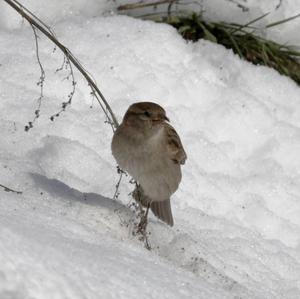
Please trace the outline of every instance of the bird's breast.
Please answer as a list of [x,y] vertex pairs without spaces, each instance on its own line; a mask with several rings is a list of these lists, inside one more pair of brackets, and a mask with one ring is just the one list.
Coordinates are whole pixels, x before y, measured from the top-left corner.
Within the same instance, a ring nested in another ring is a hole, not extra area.
[[146,172],[161,163],[161,154],[163,151],[163,143],[159,135],[161,134],[157,134],[151,138],[145,138],[142,136],[129,136],[122,131],[116,133],[113,138],[112,145],[112,151],[113,155],[117,161],[120,166],[127,171],[136,179],[142,173]]
[[113,138],[112,145],[112,152],[120,167],[125,170],[136,180],[140,183],[147,193],[155,194],[155,197],[162,197],[166,198],[175,192],[181,179],[181,175],[180,166],[175,164],[167,155],[166,144],[164,138],[163,128],[149,138],[143,138],[140,136],[129,136],[123,133],[122,130],[116,132]]

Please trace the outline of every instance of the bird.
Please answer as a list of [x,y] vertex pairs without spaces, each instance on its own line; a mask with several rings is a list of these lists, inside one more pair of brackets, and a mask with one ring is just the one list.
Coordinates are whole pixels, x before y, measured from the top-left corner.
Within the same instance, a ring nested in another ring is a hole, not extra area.
[[159,104],[152,102],[138,102],[129,106],[125,114],[121,123],[114,133],[111,145],[112,154],[121,169],[129,173],[138,184],[133,192],[133,198],[143,206],[147,208],[146,216],[150,207],[154,215],[167,224],[173,226],[174,222],[171,209],[170,198],[173,193],[177,190],[182,178],[181,165],[185,164],[187,156],[179,136],[173,127],[169,124],[169,120],[164,109]]

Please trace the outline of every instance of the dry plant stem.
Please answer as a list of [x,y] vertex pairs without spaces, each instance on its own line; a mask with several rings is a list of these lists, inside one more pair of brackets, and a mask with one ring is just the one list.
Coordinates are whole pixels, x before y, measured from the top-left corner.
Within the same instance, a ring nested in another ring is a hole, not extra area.
[[[137,225],[135,234],[140,236],[140,240],[143,241],[146,249],[151,250],[151,247],[148,238],[147,230],[148,218],[148,214],[150,206],[150,204],[147,205],[146,211],[145,212],[142,205],[141,194],[137,188],[137,190],[138,202],[137,202],[140,209],[140,211],[138,215],[140,217],[140,221]],[[138,182],[135,182],[136,188],[140,187],[139,186],[137,183]]]
[[[247,6],[243,5],[237,1],[233,0],[226,0],[229,2],[234,3],[237,7],[242,9],[243,12],[245,12],[249,11],[249,8]],[[244,2],[246,2],[245,0]]]
[[171,1],[170,2],[167,9],[168,17],[172,16],[171,15],[172,8],[173,4],[177,1],[175,0]]
[[22,192],[21,191],[17,191],[10,188],[1,184],[0,183],[0,187],[2,187],[3,188],[5,192],[10,192],[18,194],[22,194]]
[[43,96],[43,88],[45,77],[45,72],[40,59],[39,52],[38,36],[36,32],[36,28],[32,25],[31,26],[32,28],[34,33],[35,39],[36,52],[36,56],[41,73],[40,80],[37,84],[40,86],[40,96],[38,99],[38,110],[39,110]]
[[58,68],[56,69],[55,73],[57,73],[61,71],[62,71],[66,64],[66,57],[64,54],[63,59],[63,61],[62,65]]
[[111,108],[103,95],[97,86],[95,82],[71,52],[71,51],[58,41],[58,40],[50,29],[26,8],[18,2],[14,0],[3,0],[19,13],[23,17],[33,26],[49,38],[65,55],[79,71],[84,77],[87,80],[88,84],[95,93],[95,96],[113,129],[114,131],[118,126],[118,122]]
[[[176,0],[160,0],[158,1],[150,2],[146,3],[142,3],[140,2],[122,5],[120,5],[117,9],[118,11],[122,11],[129,10],[138,9],[148,7],[155,7],[159,5],[169,4],[168,7],[168,11],[170,11],[173,4],[177,3],[183,5],[188,4],[190,3],[180,3],[180,1]],[[238,7],[244,12],[249,11],[249,8],[235,0],[226,0],[229,2],[233,3]],[[191,3],[197,4],[201,4],[199,2],[195,1]]]
[[277,4],[275,9],[277,10],[282,4],[282,0],[279,0],[279,3]]
[[116,200],[118,197],[120,193],[119,190],[120,184],[123,177],[123,174],[127,175],[127,173],[122,170],[118,165],[117,168],[117,172],[119,175],[119,179],[115,187],[115,192],[113,198],[113,200]]
[[141,209],[141,219],[139,225],[138,223],[137,231],[137,235],[138,233],[141,237],[141,241],[143,241],[146,249],[151,250],[151,248],[148,237],[147,233],[148,215],[149,210],[150,206],[150,204],[149,203],[146,209],[146,212],[143,211],[143,209]]
[[34,35],[35,39],[36,55],[37,60],[40,70],[41,73],[39,81],[37,83],[38,86],[40,86],[40,95],[38,99],[37,100],[38,104],[36,109],[35,111],[35,115],[34,119],[25,126],[25,131],[27,131],[33,127],[33,124],[35,121],[40,115],[40,110],[42,102],[43,96],[43,90],[45,78],[45,72],[40,59],[39,51],[38,36],[36,32],[36,28],[32,25],[30,24],[32,28]]
[[68,65],[70,68],[70,72],[68,76],[64,79],[70,80],[69,79],[70,76],[72,79],[72,90],[69,94],[68,97],[68,101],[62,103],[62,107],[60,111],[50,117],[50,121],[51,119],[53,121],[55,117],[57,117],[65,110],[68,105],[71,105],[72,99],[75,93],[76,87],[76,83],[72,65],[68,56],[64,55],[64,58],[62,66],[55,71],[57,72],[62,70],[65,65],[67,69]]
[[146,211],[145,213],[143,209],[140,210],[143,212],[141,218],[140,223],[138,225],[138,232],[140,232],[143,236],[146,232],[148,221],[148,214],[150,206],[150,205],[149,203],[146,209]]
[[161,1],[157,1],[148,3],[139,3],[141,2],[135,3],[122,5],[117,8],[120,11],[124,10],[128,10],[142,8],[152,6],[163,5],[161,4],[171,3],[177,0],[159,0]]

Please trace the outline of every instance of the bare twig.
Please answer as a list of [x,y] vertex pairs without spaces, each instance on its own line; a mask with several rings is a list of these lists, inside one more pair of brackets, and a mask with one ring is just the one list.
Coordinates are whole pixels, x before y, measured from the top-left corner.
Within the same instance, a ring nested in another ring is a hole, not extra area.
[[149,235],[151,234],[147,231],[148,219],[149,205],[146,209],[146,211],[142,208],[140,203],[138,203],[140,210],[137,215],[138,217],[139,222],[134,224],[134,228],[133,233],[134,236],[138,236],[138,239],[142,242],[143,242],[146,249],[151,250],[151,245],[149,239]]
[[70,62],[74,65],[87,81],[93,92],[95,92],[95,96],[107,119],[111,126],[114,131],[118,126],[118,122],[110,106],[101,92],[98,87],[96,83],[80,63],[74,56],[69,49],[59,42],[55,35],[50,28],[33,14],[26,8],[16,0],[3,0],[14,9],[33,26],[41,32],[51,40],[64,54]]
[[3,188],[5,192],[10,192],[18,194],[22,194],[22,192],[21,191],[17,191],[10,188],[1,184],[0,183],[0,187],[2,187]]
[[40,110],[42,102],[43,96],[43,90],[45,78],[45,72],[40,59],[39,51],[38,36],[36,30],[36,28],[31,24],[30,24],[32,28],[34,35],[35,39],[36,55],[37,60],[40,70],[41,74],[38,82],[37,83],[38,86],[40,86],[40,95],[38,99],[37,100],[38,104],[36,109],[34,119],[25,126],[25,131],[27,131],[33,127],[33,124],[38,117],[39,119],[40,114]]
[[168,16],[170,19],[171,15],[172,7],[173,5],[176,1],[177,0],[174,0],[170,1],[170,2],[167,9]]
[[116,9],[120,11],[127,10],[142,8],[151,6],[155,6],[164,4],[171,3],[177,0],[161,0],[157,1],[148,3],[141,3],[141,2],[129,4],[121,5]]
[[53,121],[55,117],[59,117],[62,112],[66,109],[68,105],[71,105],[72,101],[76,88],[76,83],[72,65],[68,56],[64,55],[64,60],[62,66],[55,71],[57,72],[63,69],[64,65],[67,69],[69,65],[70,71],[70,73],[66,78],[68,81],[71,76],[72,80],[72,90],[69,94],[68,97],[68,101],[62,103],[62,109],[50,117],[50,120]]
[[279,2],[276,6],[275,8],[276,10],[279,9],[282,4],[282,0],[279,0]]
[[[246,6],[242,4],[235,0],[227,0],[227,1],[235,4],[238,8],[242,9],[243,12],[245,12],[249,11],[249,7]],[[246,2],[245,0],[244,2]]]
[[[159,1],[149,2],[145,2],[147,3],[141,2],[133,3],[121,5],[117,7],[117,11],[122,11],[138,9],[148,7],[156,7],[159,5],[169,4],[168,6],[168,10],[171,10],[172,5],[175,4],[185,5],[194,4],[201,5],[199,2],[195,1],[188,3],[190,2],[185,1],[181,2],[178,0],[157,0]],[[250,11],[248,7],[240,3],[236,0],[225,0],[234,4],[244,12]]]
[[119,179],[115,187],[115,192],[113,198],[113,200],[116,200],[118,197],[120,193],[119,191],[119,187],[123,176],[123,174],[127,176],[127,173],[124,171],[118,166],[117,167],[117,172],[119,175]]
[[[58,68],[56,69],[55,73],[57,73],[63,70],[65,66],[66,62],[66,57],[64,54],[63,59],[63,61],[62,65]],[[55,49],[54,52],[56,51]]]
[[[151,250],[151,246],[148,238],[150,233],[147,231],[148,219],[148,214],[150,207],[151,203],[147,202],[148,201],[143,200],[143,193],[142,189],[139,184],[135,181],[134,183],[136,187],[134,191],[132,192],[132,196],[136,203],[139,209],[135,211],[137,218],[139,221],[134,224],[134,226],[133,235],[134,235],[138,236],[139,240],[143,242],[146,249]],[[146,207],[146,210],[144,210],[144,207]]]
[[300,17],[300,13],[297,14],[291,17],[278,21],[271,23],[266,26],[266,28],[269,28],[277,26],[288,22]]
[[249,28],[249,26],[264,18],[270,14],[268,13],[266,13],[254,19],[243,25],[239,25],[229,33],[232,35],[237,32],[241,30],[241,29],[248,28]]

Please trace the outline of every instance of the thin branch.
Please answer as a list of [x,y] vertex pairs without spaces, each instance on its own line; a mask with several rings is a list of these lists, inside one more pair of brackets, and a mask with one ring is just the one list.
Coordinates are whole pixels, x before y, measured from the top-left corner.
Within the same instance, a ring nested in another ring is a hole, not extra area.
[[73,96],[74,96],[76,89],[76,83],[72,65],[68,56],[64,55],[64,60],[62,66],[56,70],[56,72],[61,70],[65,65],[67,69],[68,65],[70,68],[70,73],[66,78],[68,81],[71,76],[72,80],[72,90],[69,94],[68,97],[68,101],[62,103],[62,107],[61,110],[50,117],[50,120],[53,121],[55,117],[59,117],[62,112],[64,112],[67,107],[67,106],[71,105]]
[[279,2],[276,6],[275,9],[278,10],[282,4],[282,0],[279,0]]
[[49,26],[40,19],[24,6],[19,2],[17,0],[13,0],[13,2],[14,2],[28,14],[33,18],[36,20],[46,28],[47,28],[48,31],[54,36],[55,36],[55,34],[52,30],[50,26]]
[[18,194],[22,194],[22,192],[21,191],[17,191],[10,188],[1,184],[0,183],[0,187],[2,187],[3,188],[5,192],[10,192]]
[[148,3],[139,3],[141,2],[135,3],[122,5],[117,8],[118,11],[128,10],[142,8],[151,6],[155,6],[164,4],[171,3],[177,0],[161,0],[157,1]]
[[40,70],[41,73],[39,81],[37,83],[38,86],[40,86],[40,95],[38,99],[37,98],[38,105],[36,110],[35,111],[35,115],[34,119],[25,126],[25,131],[27,131],[33,127],[33,124],[38,117],[39,119],[40,114],[40,110],[42,102],[43,96],[44,98],[43,91],[44,84],[45,78],[45,72],[41,62],[40,59],[39,51],[38,36],[36,32],[36,28],[31,24],[30,24],[32,28],[34,35],[35,39],[36,55],[37,60]]
[[[235,0],[227,0],[227,1],[235,4],[238,8],[242,9],[243,12],[245,12],[249,11],[249,7],[246,6],[242,4]],[[245,0],[244,2],[246,2]]]
[[32,25],[49,38],[66,56],[84,77],[94,92],[95,90],[95,96],[107,118],[112,127],[113,131],[119,126],[118,122],[111,108],[103,95],[97,86],[95,82],[80,63],[74,56],[69,49],[59,42],[58,40],[48,26],[47,26],[42,22],[33,14],[26,8],[16,0],[3,0],[14,9]]
[[119,175],[119,179],[115,187],[115,192],[113,197],[113,201],[114,200],[118,199],[119,193],[120,195],[119,189],[121,181],[123,177],[123,174],[127,176],[127,173],[124,171],[118,166],[117,167],[117,172]]
[[57,73],[63,70],[64,67],[66,63],[66,57],[64,54],[63,58],[63,62],[62,65],[58,68],[56,69],[55,73]]
[[169,2],[167,9],[169,19],[171,16],[172,7],[176,0],[172,0],[171,2],[170,0],[170,4]]
[[266,13],[254,19],[243,25],[238,25],[236,29],[233,30],[229,33],[232,35],[237,32],[241,30],[241,29],[248,28],[249,28],[249,26],[264,18],[269,15],[269,11],[268,13]]
[[288,22],[295,19],[300,17],[300,13],[298,13],[298,14],[288,18],[278,21],[272,23],[267,25],[266,28],[268,28],[280,25]]

